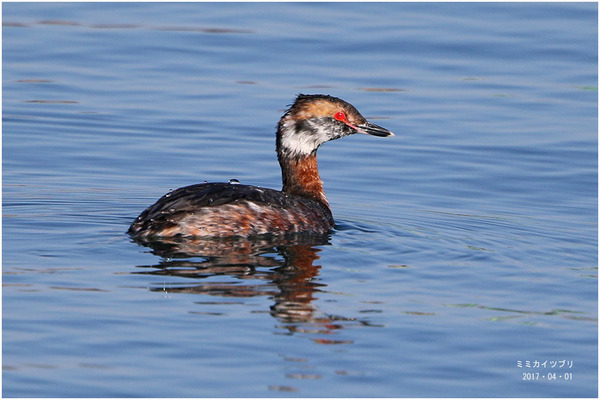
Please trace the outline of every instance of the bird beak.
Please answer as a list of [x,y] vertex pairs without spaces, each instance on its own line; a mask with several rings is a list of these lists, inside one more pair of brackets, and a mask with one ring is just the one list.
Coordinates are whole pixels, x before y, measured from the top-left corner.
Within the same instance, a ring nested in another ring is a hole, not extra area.
[[367,121],[363,124],[355,126],[355,129],[360,133],[371,135],[375,136],[382,137],[394,136],[394,133],[382,127]]

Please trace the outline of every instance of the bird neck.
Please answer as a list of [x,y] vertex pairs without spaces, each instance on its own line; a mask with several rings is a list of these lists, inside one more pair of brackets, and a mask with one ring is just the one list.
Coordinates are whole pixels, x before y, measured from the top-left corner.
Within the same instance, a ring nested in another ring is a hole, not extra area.
[[279,162],[282,170],[283,192],[313,199],[320,202],[329,208],[329,204],[326,198],[323,187],[323,183],[319,175],[316,155],[316,151],[306,156],[294,157],[283,154],[279,154]]

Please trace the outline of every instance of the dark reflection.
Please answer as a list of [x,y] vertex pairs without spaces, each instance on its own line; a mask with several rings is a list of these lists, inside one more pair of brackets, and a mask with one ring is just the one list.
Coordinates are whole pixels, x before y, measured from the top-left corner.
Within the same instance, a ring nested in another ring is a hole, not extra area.
[[[150,247],[153,253],[163,258],[159,264],[150,266],[137,266],[145,271],[136,273],[141,274],[181,277],[194,279],[190,283],[178,284],[167,284],[150,290],[178,293],[206,294],[215,296],[244,298],[258,296],[271,296],[275,302],[270,308],[270,314],[283,324],[282,328],[291,333],[299,331],[317,333],[329,333],[333,330],[342,328],[338,321],[356,321],[351,318],[319,314],[316,306],[312,304],[316,294],[326,285],[318,281],[317,277],[321,266],[314,263],[319,259],[319,246],[329,245],[329,236],[305,236],[297,235],[284,238],[268,238],[186,239],[180,238],[157,242],[144,242],[139,244]],[[202,281],[218,275],[232,278],[215,282]]]

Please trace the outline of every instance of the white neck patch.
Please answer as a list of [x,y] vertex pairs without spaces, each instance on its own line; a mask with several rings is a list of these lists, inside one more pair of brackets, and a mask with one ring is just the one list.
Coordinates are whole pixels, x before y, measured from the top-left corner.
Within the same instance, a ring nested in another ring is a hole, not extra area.
[[293,156],[307,156],[317,150],[320,145],[328,141],[344,136],[343,134],[336,134],[336,132],[331,132],[332,127],[305,119],[302,124],[306,124],[308,129],[301,131],[297,131],[296,120],[288,119],[281,126],[280,134],[282,150],[286,151]]

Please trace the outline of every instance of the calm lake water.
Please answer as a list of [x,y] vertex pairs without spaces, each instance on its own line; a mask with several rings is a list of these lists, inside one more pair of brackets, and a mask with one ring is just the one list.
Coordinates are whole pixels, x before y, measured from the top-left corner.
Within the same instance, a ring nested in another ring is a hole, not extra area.
[[[596,3],[462,3],[458,4],[356,3],[129,4],[3,3],[2,234],[2,333],[3,395],[9,397],[239,397],[463,397],[597,397],[598,349],[598,179],[598,12]],[[133,218],[170,189],[199,182],[238,179],[243,183],[280,188],[280,173],[274,150],[275,124],[297,93],[328,93],[353,103],[368,119],[397,133],[385,139],[359,135],[323,145],[318,154],[321,172],[337,226],[325,240],[282,243],[197,241],[159,250],[137,245],[125,233]]]

